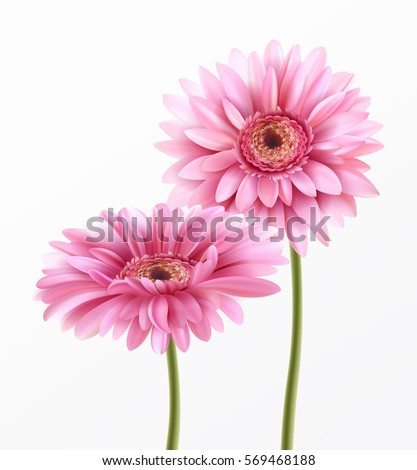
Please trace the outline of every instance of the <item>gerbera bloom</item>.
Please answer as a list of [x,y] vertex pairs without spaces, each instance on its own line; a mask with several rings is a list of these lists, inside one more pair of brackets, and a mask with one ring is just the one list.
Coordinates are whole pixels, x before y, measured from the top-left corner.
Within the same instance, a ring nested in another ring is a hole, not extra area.
[[[115,340],[127,330],[127,345],[130,350],[137,348],[150,333],[154,352],[165,353],[171,338],[182,351],[186,351],[190,343],[190,331],[203,342],[210,339],[212,329],[223,332],[223,322],[217,311],[220,310],[234,322],[241,325],[243,318],[242,307],[230,296],[257,297],[270,295],[280,290],[276,283],[256,277],[276,272],[272,265],[285,264],[287,260],[280,255],[281,247],[278,243],[271,243],[266,233],[260,242],[251,241],[251,227],[243,221],[238,228],[228,229],[226,215],[222,206],[205,209],[195,206],[183,217],[182,212],[173,211],[166,205],[155,206],[153,217],[147,218],[140,210],[123,208],[116,216],[108,211],[101,213],[101,217],[89,220],[88,229],[68,229],[63,232],[69,242],[50,242],[56,251],[49,256],[45,276],[38,283],[38,298],[48,304],[44,316],[46,320],[55,317],[60,318],[64,331],[74,327],[76,337],[85,339],[97,334],[104,335],[112,329]],[[233,243],[237,235],[241,238],[239,242]]]
[[[179,80],[187,96],[165,95],[164,103],[179,121],[162,122],[161,127],[172,139],[156,144],[158,149],[179,159],[165,174],[164,181],[177,184],[171,195],[170,204],[181,205],[201,204],[207,206],[220,203],[228,210],[241,213],[253,208],[257,216],[277,218],[277,225],[284,228],[294,248],[303,256],[307,249],[307,230],[324,216],[330,216],[329,222],[343,227],[343,216],[356,216],[355,196],[370,197],[379,193],[364,175],[370,167],[357,158],[380,149],[382,145],[371,137],[382,125],[368,119],[367,109],[370,99],[361,96],[358,88],[349,89],[354,75],[343,72],[334,74],[326,64],[326,54],[323,48],[316,48],[302,61],[298,45],[293,47],[285,58],[278,42],[273,40],[266,48],[262,57],[253,51],[248,58],[235,49],[231,52],[228,65],[217,64],[218,77],[204,68],[200,68],[200,84],[185,80]],[[316,238],[328,245],[327,228],[325,224]],[[307,222],[289,226],[289,221],[300,221],[300,217]]]

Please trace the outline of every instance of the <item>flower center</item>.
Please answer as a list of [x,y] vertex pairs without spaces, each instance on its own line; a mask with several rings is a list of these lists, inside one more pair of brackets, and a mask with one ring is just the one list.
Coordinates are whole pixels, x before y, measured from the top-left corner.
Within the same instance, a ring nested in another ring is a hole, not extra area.
[[283,141],[281,135],[274,129],[273,129],[271,125],[270,127],[265,129],[264,138],[263,136],[264,142],[264,144],[270,149],[274,149],[278,148],[282,145]]
[[287,169],[295,164],[304,156],[309,140],[303,127],[296,120],[289,117],[276,114],[276,115],[257,116],[245,129],[240,138],[240,149],[247,162],[261,170],[267,172],[275,172]]
[[148,256],[140,258],[135,258],[127,264],[118,277],[122,279],[129,277],[141,278],[145,277],[154,282],[158,280],[163,282],[173,280],[178,282],[184,287],[186,287],[191,274],[192,269],[195,264],[195,261],[184,259],[182,257],[174,258],[172,255],[161,254],[160,255]]

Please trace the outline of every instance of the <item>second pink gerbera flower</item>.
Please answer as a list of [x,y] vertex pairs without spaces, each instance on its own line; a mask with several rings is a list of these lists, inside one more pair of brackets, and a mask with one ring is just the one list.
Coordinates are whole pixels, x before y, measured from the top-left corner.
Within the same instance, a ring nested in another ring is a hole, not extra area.
[[44,277],[38,283],[38,298],[47,304],[44,319],[59,318],[65,330],[75,327],[75,335],[84,339],[98,334],[105,335],[112,329],[115,340],[128,330],[127,345],[130,350],[138,348],[150,333],[153,350],[161,354],[166,351],[171,338],[182,351],[186,351],[190,343],[190,331],[201,340],[209,341],[212,329],[223,332],[223,321],[216,311],[220,310],[238,325],[243,322],[243,310],[232,296],[257,297],[274,294],[280,290],[273,282],[256,277],[276,272],[272,265],[286,264],[287,260],[281,255],[282,244],[271,243],[266,233],[260,234],[256,242],[251,240],[254,228],[243,221],[236,227],[237,220],[228,220],[222,206],[202,209],[198,205],[185,214],[161,204],[155,207],[153,216],[149,217],[137,209],[121,209],[116,217],[112,212],[104,211],[101,216],[91,220],[91,229],[71,229],[63,231],[69,242],[50,242],[57,252],[49,255]]
[[[172,193],[170,201],[175,205],[201,204],[208,206],[220,203],[231,212],[244,212],[254,207],[257,217],[275,217],[277,225],[285,228],[293,246],[303,256],[307,249],[307,228],[312,225],[312,208],[315,221],[328,215],[332,224],[343,226],[343,216],[354,216],[356,212],[355,196],[370,197],[379,193],[364,175],[370,167],[357,158],[380,149],[382,145],[371,136],[381,128],[380,124],[369,120],[367,110],[370,99],[360,96],[359,88],[349,89],[353,76],[348,73],[332,73],[326,62],[326,54],[323,48],[315,49],[302,61],[298,45],[293,47],[285,58],[278,41],[273,41],[267,46],[262,58],[254,52],[247,58],[236,49],[231,52],[228,65],[217,64],[218,76],[200,67],[200,85],[185,79],[180,82],[187,96],[165,95],[164,103],[179,121],[162,122],[161,127],[172,139],[156,144],[160,150],[179,159],[165,174],[164,181],[177,184]],[[299,224],[290,231],[288,224],[291,219],[299,221],[301,217],[306,224]],[[318,233],[318,239],[327,245],[328,238]]]

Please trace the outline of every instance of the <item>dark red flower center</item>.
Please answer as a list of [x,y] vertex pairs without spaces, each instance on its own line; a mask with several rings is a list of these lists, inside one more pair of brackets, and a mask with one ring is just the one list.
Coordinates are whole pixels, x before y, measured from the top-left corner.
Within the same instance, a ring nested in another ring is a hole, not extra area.
[[145,277],[154,282],[158,280],[163,282],[173,280],[178,282],[184,286],[186,286],[190,277],[192,269],[195,263],[191,260],[181,258],[177,258],[170,255],[161,254],[161,255],[148,256],[140,258],[136,258],[127,264],[118,277],[121,278],[132,277],[141,278]]
[[267,128],[265,131],[264,136],[264,143],[268,148],[273,149],[279,148],[282,145],[283,141],[281,135],[275,130],[271,128]]
[[250,165],[262,171],[269,172],[275,172],[284,170],[292,166],[296,163],[304,156],[308,143],[308,137],[302,125],[296,120],[284,115],[273,114],[264,116],[260,115],[247,125],[246,129],[241,133],[240,142],[240,150],[243,156]]

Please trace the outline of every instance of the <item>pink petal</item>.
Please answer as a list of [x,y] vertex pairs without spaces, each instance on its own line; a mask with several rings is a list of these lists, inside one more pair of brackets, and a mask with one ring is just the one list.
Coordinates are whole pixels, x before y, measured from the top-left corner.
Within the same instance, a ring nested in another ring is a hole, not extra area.
[[310,158],[315,161],[317,161],[326,165],[337,164],[344,164],[344,159],[341,157],[331,153],[325,152],[318,152],[314,151],[310,154]]
[[[318,205],[315,197],[310,197],[295,189],[293,195],[293,197],[291,209],[295,212],[295,216],[301,217],[306,222],[309,226],[311,222],[310,220],[311,216],[311,209],[316,209],[316,217],[318,221],[320,219],[320,215]],[[300,225],[304,225],[300,220]],[[287,212],[290,213],[289,209]],[[286,220],[288,221],[288,216]],[[303,231],[300,232],[303,233]]]
[[136,295],[145,296],[145,297],[149,296],[148,290],[144,289],[142,285],[138,279],[127,278],[123,279],[119,279],[113,280],[112,284],[108,288],[109,294],[114,295],[121,294]]
[[348,73],[344,72],[339,72],[332,74],[327,92],[327,96],[334,94],[341,91],[345,91],[348,87],[354,78],[353,74]]
[[351,131],[351,134],[355,136],[367,138],[377,132],[383,128],[382,124],[374,121],[368,120],[360,124]]
[[291,246],[292,246],[297,253],[302,257],[305,257],[307,253],[308,247],[308,238],[306,235],[306,238],[299,242],[294,241],[290,241]]
[[335,173],[327,166],[323,164],[312,159],[311,158],[303,168],[306,174],[310,177],[318,191],[320,191],[328,194],[332,194],[337,195],[342,193],[342,187],[340,181]]
[[370,97],[362,96],[363,97],[358,97],[356,101],[352,106],[350,110],[353,111],[366,111],[370,104],[371,99]]
[[263,58],[266,68],[271,67],[274,69],[277,74],[280,70],[283,64],[284,59],[280,43],[276,40],[272,40],[267,46],[264,52]]
[[149,304],[148,309],[148,314],[151,321],[156,327],[168,333],[170,332],[170,328],[168,324],[168,302],[164,296],[160,295],[160,296],[153,297]]
[[165,353],[168,347],[170,339],[170,334],[167,333],[155,327],[152,328],[151,337],[151,344],[153,349],[156,353],[161,354]]
[[245,117],[253,113],[253,108],[251,98],[247,87],[237,73],[232,69],[226,65],[222,64],[217,64],[217,68],[220,78],[222,84],[228,98],[237,108],[244,117]]
[[337,108],[341,102],[345,94],[342,92],[328,97],[316,105],[310,114],[307,120],[313,128],[318,125],[330,116]]
[[253,243],[250,239],[243,245],[243,240],[238,244],[235,243],[232,248],[229,243],[229,248],[219,257],[218,268],[227,266],[228,265],[236,265],[250,263],[255,259],[259,263],[265,263],[282,264],[282,258],[279,253],[277,246],[279,247],[279,244],[275,243],[267,243],[266,245],[258,243]]
[[222,85],[217,77],[206,69],[200,66],[199,71],[200,80],[204,91],[207,98],[212,101],[219,106],[223,105],[222,104],[222,99],[226,96]]
[[61,320],[61,330],[66,331],[74,327],[77,322],[86,314],[94,308],[103,303],[103,299],[95,299],[90,301],[89,301],[77,306],[71,310],[66,313]]
[[211,304],[207,303],[208,304],[202,305],[203,314],[207,319],[213,329],[221,333],[225,332],[224,331],[224,325],[222,320],[220,316]]
[[320,209],[322,216],[331,216],[329,223],[333,222],[337,222],[337,225],[343,227],[344,223],[343,216],[356,217],[357,212],[355,200],[353,196],[345,194],[341,194],[341,195],[337,197],[325,194],[319,194],[317,199]]
[[102,320],[107,313],[116,305],[120,304],[120,299],[116,297],[106,301],[91,310],[87,313],[76,323],[74,332],[77,338],[83,339],[87,339],[99,333],[99,327]]
[[314,151],[325,152],[334,152],[338,150],[342,147],[341,145],[335,142],[329,142],[323,141],[325,142],[314,142],[313,145],[313,149]]
[[205,181],[204,181],[195,189],[188,202],[189,206],[198,205],[210,206],[213,202],[213,194],[215,194],[217,188],[221,177],[221,173],[211,173]]
[[168,320],[172,331],[174,327],[180,328],[184,328],[187,323],[187,316],[182,302],[174,295],[169,295],[171,296],[167,296],[168,306]]
[[[50,241],[49,244],[52,247],[66,254],[73,255],[89,255],[89,250],[84,246],[80,246],[80,244],[76,243],[68,243],[60,241]],[[58,255],[58,253],[54,254]]]
[[345,157],[349,158],[361,156],[369,154],[377,151],[382,149],[384,147],[381,143],[376,140],[371,138],[367,138],[364,143],[354,150],[349,152],[343,155],[344,159]]
[[124,320],[118,319],[115,323],[113,330],[113,334],[112,336],[114,340],[116,340],[120,338],[124,333],[127,329],[131,323],[131,320]]
[[244,313],[242,308],[240,304],[235,300],[227,296],[221,295],[221,304],[220,309],[235,323],[239,325],[243,324],[244,317]]
[[203,180],[207,178],[207,174],[202,168],[208,156],[204,156],[202,157],[196,158],[192,160],[182,168],[179,173],[179,177],[181,178],[195,180]]
[[93,248],[89,251],[94,257],[104,262],[114,268],[120,271],[124,266],[127,261],[122,258],[116,253],[108,249],[104,248]]
[[199,120],[205,128],[214,129],[220,130],[226,133],[234,133],[233,129],[230,124],[225,115],[223,108],[218,106],[211,101],[207,100],[203,98],[195,97],[190,98],[190,105],[195,114]]
[[67,259],[68,264],[72,266],[82,272],[87,273],[92,270],[96,270],[101,272],[107,276],[113,278],[121,271],[93,258],[84,257],[80,256],[72,256]]
[[240,130],[245,124],[245,121],[242,115],[239,111],[229,100],[225,99],[223,99],[223,108],[226,115],[230,122],[235,128]]
[[150,318],[149,315],[149,305],[152,299],[152,298],[148,299],[144,299],[144,300],[141,304],[136,314],[138,316],[139,320],[139,324],[142,330],[147,330],[151,327],[152,323]]
[[126,296],[119,296],[115,298],[113,303],[107,302],[106,304],[107,312],[103,317],[100,324],[99,329],[100,336],[106,335],[114,325],[116,321],[120,316],[123,310],[123,307],[130,301],[124,297]]
[[200,125],[199,121],[197,120],[190,107],[188,98],[183,96],[171,95],[163,95],[163,101],[165,105],[173,115],[183,122],[189,126],[195,127],[199,127]]
[[182,182],[182,180],[179,176],[179,172],[189,163],[194,160],[194,156],[190,158],[185,158],[180,160],[176,162],[168,168],[165,172],[162,177],[162,181],[165,183],[178,183]]
[[130,298],[130,300],[126,300],[125,304],[121,309],[119,318],[123,320],[128,320],[130,321],[133,317],[138,315],[138,312],[144,303],[148,302],[148,299],[143,299],[136,297],[123,296],[127,299]]
[[278,83],[275,71],[272,67],[269,67],[263,81],[262,88],[262,100],[263,108],[265,112],[272,111],[276,111],[278,104]]
[[211,288],[230,295],[234,295],[244,297],[260,297],[270,295],[279,292],[280,288],[275,284],[267,280],[255,278],[249,278],[242,276],[232,276],[220,278],[212,279],[204,282],[199,285],[200,288]]
[[[307,234],[308,226],[304,223],[299,223],[298,221],[290,226],[287,223],[286,231],[291,245],[297,253],[301,256],[305,256],[307,252],[308,246],[308,238]],[[295,221],[294,217],[298,217],[298,214],[290,207],[285,207],[285,217],[287,221]],[[295,198],[294,201],[296,200],[297,194],[300,195],[299,191],[298,193],[294,194]],[[302,206],[304,210],[310,208]],[[304,198],[308,198],[305,195]]]
[[279,182],[280,185],[279,194],[280,199],[287,205],[291,205],[292,199],[292,183],[290,179],[288,178],[282,178]]
[[294,63],[287,71],[283,79],[280,91],[280,97],[279,102],[282,109],[290,110],[295,108],[299,101],[302,94],[306,76],[305,71],[304,65],[301,63]]
[[184,132],[190,140],[203,147],[212,150],[220,151],[224,150],[228,150],[234,147],[235,143],[235,137],[220,131],[212,129],[197,128],[195,129],[189,129]]
[[186,316],[189,321],[197,322],[201,321],[202,315],[201,307],[195,298],[191,295],[183,291],[180,291],[175,294],[175,297],[181,302]]
[[267,264],[257,263],[245,263],[243,262],[232,266],[228,266],[217,270],[212,276],[212,278],[232,276],[241,275],[243,271],[247,276],[261,276],[270,275],[276,273],[277,269]]
[[236,155],[236,151],[234,149],[215,153],[207,157],[202,166],[202,170],[211,172],[215,171],[220,171],[230,167],[232,164],[236,163],[237,159]]
[[357,88],[344,92],[344,96],[342,101],[337,109],[337,113],[350,111],[353,105],[356,101],[358,99],[360,92],[360,90],[361,89]]
[[43,316],[44,320],[48,320],[54,316],[62,316],[70,310],[85,302],[97,299],[102,297],[104,302],[106,300],[104,298],[109,296],[107,289],[103,288],[96,289],[92,289],[81,291],[65,297],[61,300],[57,301],[47,307],[45,311]]
[[314,107],[322,100],[325,95],[329,82],[331,74],[331,71],[329,67],[326,67],[318,76],[308,90],[305,97],[300,114],[304,117],[307,118],[311,112]]
[[371,167],[369,165],[362,161],[356,158],[344,158],[345,163],[348,167],[353,168],[361,172],[362,173],[369,171]]
[[85,241],[87,234],[85,230],[81,229],[66,229],[62,231],[62,232],[66,238],[72,241],[77,242],[85,242]]
[[190,343],[190,335],[188,326],[184,328],[172,327],[172,328],[171,332],[173,341],[174,341],[177,346],[181,351],[185,352],[188,350]]
[[88,273],[92,280],[93,280],[99,284],[103,285],[103,286],[107,287],[113,282],[113,278],[111,278],[107,276],[99,271],[93,270],[92,270],[88,272]]
[[238,164],[237,164],[228,168],[220,180],[216,191],[215,198],[216,202],[221,202],[229,199],[232,195],[236,193],[246,174],[241,170]]
[[212,273],[214,269],[213,263],[210,261],[206,261],[203,263],[199,263],[195,266],[191,275],[190,282],[190,287],[192,287],[206,280]]
[[89,281],[89,276],[84,273],[63,273],[61,274],[51,275],[44,277],[37,282],[36,286],[40,289],[44,289],[52,287],[69,282],[76,281]]
[[326,50],[322,47],[317,47],[311,51],[304,61],[304,67],[305,65],[307,75],[310,80],[311,76],[311,82],[315,80],[325,67],[326,65],[326,55],[327,57]]
[[129,350],[133,350],[140,346],[144,341],[149,334],[149,330],[144,331],[140,328],[139,323],[136,316],[132,321],[128,332],[127,339],[127,346]]
[[211,245],[207,250],[200,260],[200,262],[204,262],[208,261],[212,263],[213,267],[216,268],[218,264],[218,260],[219,254],[218,249],[215,245]]
[[300,171],[293,173],[289,174],[289,177],[294,185],[303,193],[308,196],[312,197],[316,196],[316,188],[313,182],[309,177],[304,171]]
[[278,181],[272,179],[267,177],[262,177],[258,179],[258,189],[259,197],[263,204],[264,204],[268,207],[273,207],[275,204],[278,197],[279,191],[279,185]]
[[179,82],[181,86],[185,93],[189,96],[195,96],[200,97],[204,96],[204,93],[200,85],[197,83],[187,79],[180,79]]
[[243,212],[249,209],[258,196],[258,184],[257,177],[251,175],[247,175],[243,180],[239,187],[237,191],[236,198],[236,204],[239,211]]
[[160,123],[159,125],[162,130],[170,137],[173,139],[179,140],[183,139],[184,141],[185,136],[184,131],[187,127],[185,124],[179,121],[175,120],[171,120],[169,121],[165,121]]
[[209,322],[205,316],[202,316],[202,317],[201,321],[197,323],[189,322],[189,327],[195,336],[201,340],[206,342],[210,340],[211,334],[211,327]]
[[186,140],[175,140],[163,141],[155,143],[154,146],[160,151],[175,158],[183,159],[193,157],[199,157],[207,154],[207,149],[195,144],[188,139]]
[[295,63],[300,63],[301,59],[300,49],[299,45],[294,45],[290,50],[284,60],[280,73],[277,73],[277,77],[279,78],[279,82],[282,88],[282,82],[288,71]]
[[[322,231],[327,235],[325,237],[320,234],[322,233],[317,233],[316,236],[317,240],[321,243],[327,247],[330,245],[330,240],[328,226],[327,224],[322,227]],[[330,218],[329,221],[330,223]]]
[[375,187],[363,174],[356,170],[340,167],[334,166],[333,170],[337,175],[341,182],[344,193],[356,196],[367,197],[374,197],[380,194]]
[[[125,278],[126,281],[132,285],[133,285],[137,286],[137,284],[139,284],[149,293],[153,295],[155,295],[159,294],[157,290],[156,289],[155,284],[149,279],[145,277],[141,277],[143,278]],[[138,292],[140,291],[139,286],[138,287]]]
[[183,184],[177,184],[173,189],[170,194],[168,198],[168,203],[173,207],[180,207],[188,205],[188,203],[190,196],[194,191],[200,184],[200,181],[188,181]]
[[347,112],[333,115],[316,127],[314,131],[315,137],[315,142],[319,142],[332,139],[339,136],[346,134],[360,123],[367,119],[368,113],[364,112]]
[[196,287],[191,288],[187,291],[197,300],[201,307],[209,302],[211,304],[217,309],[220,305],[220,294],[212,290]]
[[48,304],[61,300],[64,297],[78,292],[87,291],[99,287],[95,282],[77,281],[72,282],[67,282],[45,290],[39,293],[39,299]]
[[262,86],[263,80],[265,76],[265,67],[260,57],[256,52],[252,52],[249,57],[248,64],[248,86],[249,92],[252,98],[253,105],[255,109],[262,109]]
[[236,71],[239,76],[241,77],[244,82],[246,82],[248,77],[248,62],[244,54],[240,50],[233,48],[229,55],[229,64],[232,69]]
[[338,143],[343,147],[337,151],[333,153],[336,155],[343,155],[358,148],[364,144],[365,142],[363,138],[352,135],[346,134],[341,136],[337,137],[337,143]]

